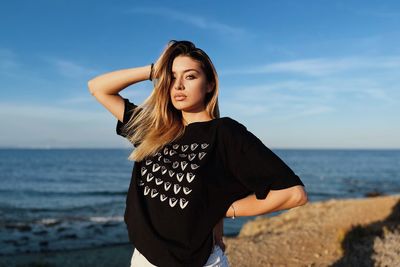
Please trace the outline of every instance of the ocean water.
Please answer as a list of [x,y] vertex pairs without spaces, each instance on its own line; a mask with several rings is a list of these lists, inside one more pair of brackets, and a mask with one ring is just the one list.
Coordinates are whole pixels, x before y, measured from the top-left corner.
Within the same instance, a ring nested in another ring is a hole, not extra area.
[[[126,227],[123,220],[126,193],[129,186],[133,162],[127,160],[130,149],[0,149],[0,255],[25,252],[48,251],[83,248],[124,243],[128,242]],[[400,150],[317,150],[295,149],[273,149],[301,178],[306,186],[310,202],[335,198],[360,198],[370,193],[389,194],[400,194]],[[239,217],[234,220],[228,218],[224,219],[224,234],[230,236],[237,235],[244,223],[255,217]],[[265,215],[274,216],[281,212]]]

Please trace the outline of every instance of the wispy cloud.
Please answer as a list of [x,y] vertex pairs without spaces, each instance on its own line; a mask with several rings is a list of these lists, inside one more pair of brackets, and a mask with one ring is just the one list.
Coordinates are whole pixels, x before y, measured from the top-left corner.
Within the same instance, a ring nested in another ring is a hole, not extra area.
[[263,65],[262,64],[255,67],[243,67],[235,69],[222,71],[221,75],[244,74],[252,74],[275,73],[290,73],[301,74],[309,76],[323,76],[346,71],[353,70],[380,69],[387,69],[400,68],[400,56],[395,56],[391,57],[362,57],[328,58],[322,58],[304,59],[272,63]]
[[[142,103],[145,98],[149,97],[153,88],[149,83],[139,83],[133,85],[130,87],[126,88],[119,93],[121,96],[130,99],[132,103],[138,104]],[[56,103],[67,106],[72,105],[88,104],[96,102],[95,98],[87,91],[78,91],[76,95],[62,98],[55,100]]]
[[336,109],[331,106],[323,105],[318,105],[317,103],[317,105],[309,107],[305,107],[301,110],[288,114],[282,114],[278,117],[275,117],[272,119],[281,121],[283,120],[287,121],[304,117],[310,117],[322,114],[336,111]]
[[372,16],[383,18],[389,18],[398,19],[400,15],[400,12],[393,11],[389,10],[382,10],[384,9],[379,10],[375,10],[369,9],[370,10],[365,10],[359,11],[359,14],[363,14],[367,15]]
[[[61,107],[54,105],[49,105],[24,103],[0,102],[0,120],[5,127],[0,138],[0,147],[72,147],[76,146],[85,147],[119,146],[118,138],[110,139],[110,136],[115,136],[115,130],[116,118],[103,109],[97,111],[79,110],[72,107]],[[106,138],[110,140],[105,145]]]
[[[380,88],[366,88],[364,92],[367,95],[377,100],[383,100],[383,101],[388,103],[392,103],[396,101],[395,98],[390,97],[386,91],[384,89]],[[399,102],[398,100],[397,102]]]
[[74,62],[74,61],[61,58],[52,57],[47,55],[42,55],[40,59],[44,62],[36,62],[42,67],[38,69],[23,60],[19,55],[19,54],[9,49],[0,48],[0,75],[5,75],[12,78],[17,78],[19,81],[21,76],[24,76],[24,80],[39,81],[50,81],[47,74],[45,78],[38,74],[45,69],[56,70],[57,73],[70,79],[75,79],[86,78],[102,72],[93,68]]
[[200,16],[186,12],[180,12],[169,8],[161,7],[154,8],[142,7],[134,7],[136,8],[129,9],[123,12],[155,15],[162,16],[168,19],[174,20],[190,24],[201,29],[208,29],[213,30],[219,33],[228,34],[239,36],[246,33],[245,29],[239,27],[231,26],[209,18]]
[[17,54],[13,51],[9,49],[4,48],[0,48],[0,74],[8,76],[15,77],[16,76],[14,72],[18,69],[21,68],[21,64],[18,60],[18,58]]
[[287,81],[265,83],[252,86],[244,86],[230,87],[230,96],[240,102],[255,103],[267,103],[271,104],[275,107],[283,107],[293,106],[297,104],[318,103],[327,103],[340,100],[347,102],[353,101],[353,105],[357,105],[356,101],[356,97],[361,98],[364,100],[377,101],[376,103],[383,103],[393,105],[399,102],[400,93],[396,84],[390,85],[391,82],[381,81],[381,85],[373,78],[375,77],[360,79],[349,77],[344,77],[341,79],[336,79],[332,78],[320,79],[304,80],[293,78]]
[[43,59],[53,66],[54,66],[57,71],[59,74],[69,78],[79,78],[86,77],[100,73],[98,72],[100,71],[83,65],[73,61],[61,58],[56,58],[47,56],[43,56]]
[[[400,80],[395,74],[399,72],[400,64],[399,57],[376,57],[374,58],[358,58],[358,60],[351,58],[331,62],[327,60],[321,61],[309,61],[302,65],[308,67],[307,71],[300,69],[300,62],[306,62],[302,60],[295,61],[299,64],[295,69],[292,64],[281,63],[283,64],[270,65],[269,71],[281,72],[285,74],[290,73],[295,70],[299,72],[294,75],[285,75],[285,77],[276,77],[274,82],[262,82],[254,85],[238,85],[229,87],[229,99],[223,99],[223,104],[230,112],[262,118],[271,118],[275,120],[293,121],[301,117],[312,117],[334,112],[338,116],[344,117],[350,112],[363,112],[367,114],[375,108],[389,108],[395,113],[400,103],[400,92],[399,88]],[[321,67],[325,72],[319,72],[310,79],[309,74],[318,72]],[[221,92],[225,93],[223,87]],[[225,77],[222,77],[222,84]]]
[[[271,120],[284,120],[288,121],[302,117],[311,117],[330,112],[337,112],[337,109],[333,107],[333,103],[328,101],[320,100],[316,97],[298,96],[293,96],[293,95],[281,93],[282,94],[275,94],[265,95],[259,94],[258,97],[253,96],[253,99],[246,97],[241,98],[237,97],[230,98],[229,100],[223,99],[221,104],[226,112],[251,117],[256,117]],[[244,89],[243,96],[244,96],[248,93]]]
[[62,98],[62,99],[58,101],[63,104],[83,104],[90,103],[94,101],[94,99],[88,92],[87,95],[83,96],[77,96],[66,98]]
[[96,71],[92,69],[83,66],[70,61],[64,60],[58,60],[54,62],[60,73],[68,77],[80,77],[85,76],[96,73]]
[[340,7],[342,9],[348,11],[357,15],[372,17],[388,19],[397,19],[400,15],[400,13],[397,8],[397,10],[392,8],[388,9],[386,4],[383,1],[381,6],[378,5],[373,8],[359,5],[358,4],[356,9],[350,6],[346,3],[336,3],[336,5]]
[[[45,105],[39,103],[37,104],[21,103],[17,105],[13,102],[0,102],[0,115],[12,114],[19,117],[19,118],[23,117],[26,119],[44,119],[44,118],[57,120],[63,118],[69,121],[86,121],[91,120],[95,118],[99,118],[98,112],[92,111],[87,111],[77,110],[73,108],[69,107],[61,107],[54,105],[49,104]],[[83,111],[87,116],[82,116]]]

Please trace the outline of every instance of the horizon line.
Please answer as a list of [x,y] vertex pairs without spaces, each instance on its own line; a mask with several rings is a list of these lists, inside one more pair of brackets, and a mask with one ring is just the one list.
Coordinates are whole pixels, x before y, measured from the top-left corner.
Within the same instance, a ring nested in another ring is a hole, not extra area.
[[[269,149],[295,150],[400,150],[400,147],[389,148],[385,147],[276,147],[268,146]],[[13,146],[8,147],[4,146],[4,147],[0,146],[0,149],[4,150],[9,149],[45,149],[50,150],[55,149],[72,149],[70,150],[77,149],[133,149],[130,147],[55,147],[57,146],[51,147],[44,146],[40,147],[11,147]]]

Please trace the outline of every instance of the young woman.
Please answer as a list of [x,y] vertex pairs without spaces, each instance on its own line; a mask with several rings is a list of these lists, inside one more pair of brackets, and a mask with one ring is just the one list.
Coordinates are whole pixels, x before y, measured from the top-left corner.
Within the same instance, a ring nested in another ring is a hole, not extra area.
[[[131,180],[126,200],[126,207],[124,217],[130,240],[135,247],[130,265],[136,267],[149,266],[169,267],[174,266],[229,266],[222,240],[223,218],[259,215],[303,205],[308,201],[303,182],[289,167],[242,124],[229,117],[220,117],[218,105],[218,76],[213,64],[207,54],[191,42],[171,40],[167,45],[156,63],[146,66],[120,70],[104,74],[94,78],[87,83],[92,95],[118,119],[116,129],[117,134],[129,140],[135,148],[128,158],[134,162]],[[153,81],[154,87],[149,97],[141,104],[137,105],[119,95],[120,91],[132,84],[149,79]]]

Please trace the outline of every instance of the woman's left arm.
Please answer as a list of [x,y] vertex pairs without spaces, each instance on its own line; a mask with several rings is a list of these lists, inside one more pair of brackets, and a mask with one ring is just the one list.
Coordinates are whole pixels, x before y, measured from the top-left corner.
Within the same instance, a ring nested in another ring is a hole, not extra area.
[[[254,216],[261,215],[281,210],[285,210],[306,204],[308,201],[307,193],[305,192],[304,187],[300,185],[296,185],[285,189],[277,190],[270,190],[266,198],[264,199],[257,199],[254,193],[244,198],[234,201],[226,213],[226,217],[232,217],[235,213],[235,217],[246,216]],[[232,205],[234,206],[232,209]]]

